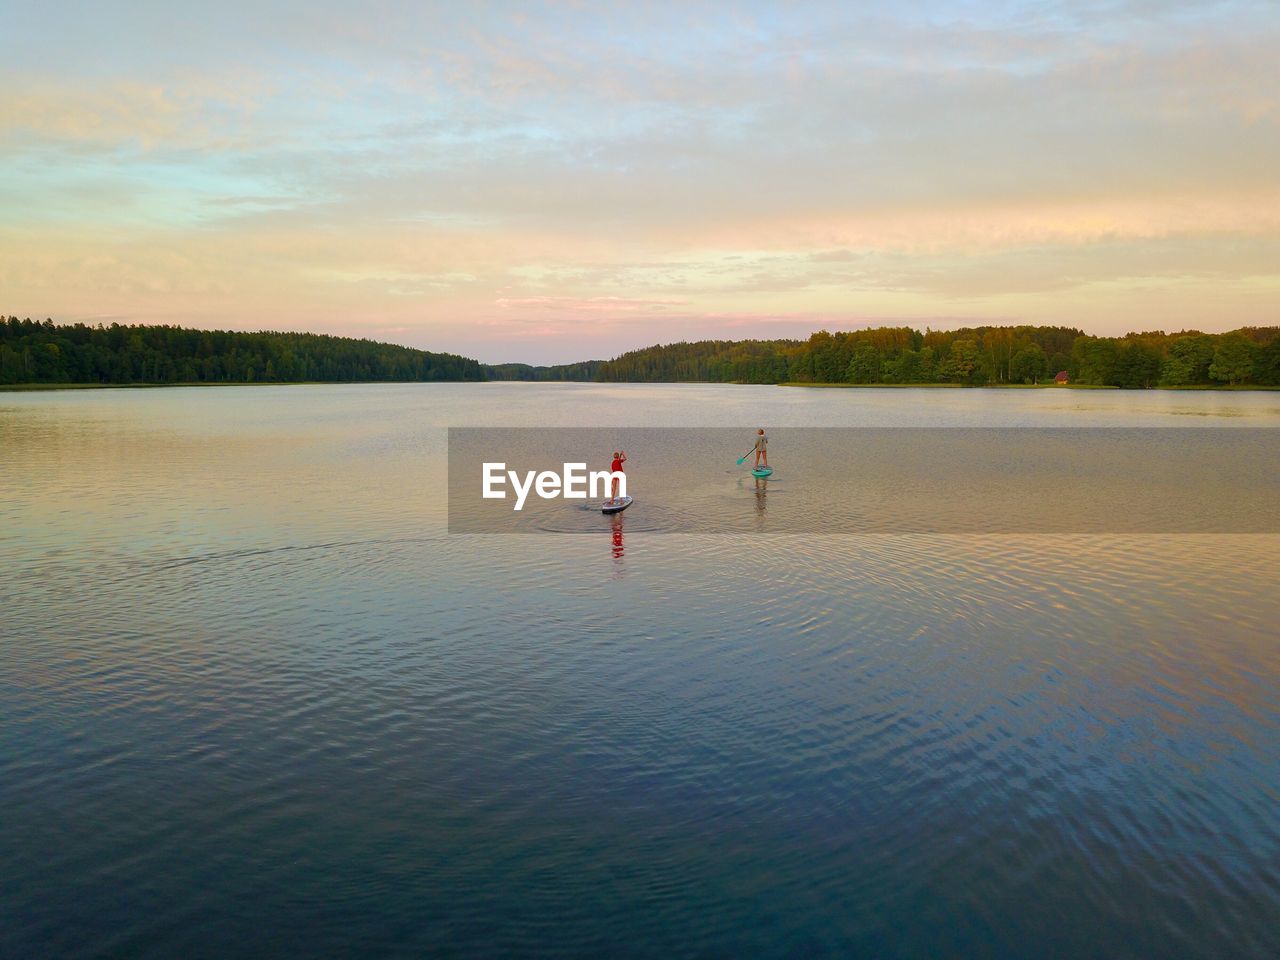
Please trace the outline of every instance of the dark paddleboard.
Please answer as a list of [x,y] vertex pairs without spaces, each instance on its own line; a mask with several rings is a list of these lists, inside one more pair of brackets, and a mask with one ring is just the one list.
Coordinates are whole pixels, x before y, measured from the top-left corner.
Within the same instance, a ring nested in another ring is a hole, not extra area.
[[633,497],[628,496],[624,497],[620,497],[615,500],[604,500],[600,509],[603,514],[612,514],[619,513],[627,508],[633,501]]

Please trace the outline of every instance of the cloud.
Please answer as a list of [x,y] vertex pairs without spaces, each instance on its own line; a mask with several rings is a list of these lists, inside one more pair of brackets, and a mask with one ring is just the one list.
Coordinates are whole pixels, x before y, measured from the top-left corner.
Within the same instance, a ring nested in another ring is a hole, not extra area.
[[111,148],[129,144],[149,151],[157,148],[217,150],[263,146],[271,140],[265,131],[247,128],[257,106],[254,97],[243,83],[220,85],[207,82],[177,86],[171,83],[137,80],[114,80],[106,83],[76,84],[63,79],[23,77],[8,71],[0,97],[0,139],[18,147],[57,144],[70,145],[78,154],[95,148]]
[[532,297],[503,297],[496,300],[495,305],[503,308],[530,309],[572,314],[631,313],[639,311],[647,312],[662,311],[674,306],[683,305],[686,301],[679,299],[643,299],[614,296],[601,296],[582,298],[555,296],[536,296]]
[[566,360],[586,336],[631,336],[646,319],[665,334],[799,318],[1004,316],[1126,326],[1159,311],[1214,311],[1220,327],[1265,320],[1280,230],[1280,86],[1274,55],[1280,20],[1273,3],[1109,2],[961,6],[936,0],[910,5],[651,4],[413,5],[379,2],[360,12],[326,0],[264,4],[137,3],[128,20],[103,5],[70,19],[21,0],[0,44],[0,274],[6,293],[42,314],[66,311],[194,318],[225,316],[399,331],[489,345],[492,335],[561,337]]

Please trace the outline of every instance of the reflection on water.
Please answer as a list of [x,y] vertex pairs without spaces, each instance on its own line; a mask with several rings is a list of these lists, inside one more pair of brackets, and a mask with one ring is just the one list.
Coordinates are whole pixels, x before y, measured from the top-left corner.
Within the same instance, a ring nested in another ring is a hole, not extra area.
[[[1046,425],[1133,425],[1203,402],[1208,417],[1275,426],[1274,399],[1109,395],[1084,412],[1050,410],[1041,391],[802,391],[780,388],[444,386],[147,391],[0,398],[0,824],[0,956],[441,954],[1272,957],[1280,950],[1280,755],[1278,536],[651,536],[637,506],[612,518],[584,509],[591,536],[450,537],[445,534],[443,427],[450,423],[573,423],[596,414],[615,424],[675,423],[691,408],[709,425],[875,423],[905,418],[975,426],[1029,418]],[[787,478],[741,481],[741,505],[763,517],[789,495]]]
[[618,513],[612,519],[612,557],[616,562],[622,559],[624,552],[623,530],[624,526],[624,514]]

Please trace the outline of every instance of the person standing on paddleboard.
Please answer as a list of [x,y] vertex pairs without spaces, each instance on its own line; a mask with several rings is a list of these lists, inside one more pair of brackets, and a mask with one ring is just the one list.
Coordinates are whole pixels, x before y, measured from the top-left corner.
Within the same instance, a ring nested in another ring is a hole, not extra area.
[[761,466],[768,467],[767,446],[767,437],[763,428],[759,428],[754,447],[755,455],[755,469],[759,470]]
[[[612,473],[620,473],[624,472],[623,465],[627,459],[625,451],[614,451],[610,469]],[[610,503],[616,502],[617,498],[619,481],[616,477],[611,480]]]

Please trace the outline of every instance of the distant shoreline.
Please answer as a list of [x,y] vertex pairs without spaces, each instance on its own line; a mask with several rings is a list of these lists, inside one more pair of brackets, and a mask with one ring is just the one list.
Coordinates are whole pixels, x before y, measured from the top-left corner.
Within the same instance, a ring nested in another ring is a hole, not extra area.
[[944,331],[883,327],[840,332],[817,331],[806,340],[681,341],[628,351],[614,358],[538,367],[521,363],[484,364],[475,359],[370,340],[305,333],[210,330],[163,325],[59,324],[0,316],[0,383],[30,389],[315,383],[521,381],[545,382],[748,383],[765,385],[938,387],[943,386],[1043,387],[1068,374],[1070,387],[1252,389],[1280,386],[1280,327],[1244,327],[1220,334],[1147,332],[1118,338],[1093,337],[1073,327],[978,327]]
[[897,389],[908,388],[953,389],[1066,389],[1114,390],[1122,388],[1109,385],[1043,383],[1039,384],[1006,383],[970,384],[947,382],[895,383],[868,383],[862,384],[795,381],[786,381],[777,385],[792,387]]
[[[350,381],[217,381],[125,383],[36,383],[0,384],[0,393],[17,392],[41,392],[65,390],[84,390],[304,386],[455,383],[472,384],[519,383],[551,385],[560,383],[586,385],[597,383],[612,386],[631,384],[656,385],[773,386],[830,389],[935,389],[994,390],[1120,390],[1125,388],[1109,385],[1081,384],[1025,384],[893,383],[876,383],[862,384],[788,381],[775,384],[755,384],[743,382],[708,381],[557,381],[501,380],[474,381],[466,380],[354,380]],[[1222,385],[1161,386],[1130,389],[1135,393],[1154,391],[1183,392],[1278,392],[1280,385]]]
[[[787,381],[776,385],[788,387],[852,389],[900,389],[904,388],[957,389],[1100,390],[1121,390],[1126,388],[1110,385],[1088,384],[1059,384],[1051,383],[1029,384],[1004,383],[986,384],[934,383],[871,383],[863,384]],[[1207,384],[1203,385],[1174,385],[1131,388],[1129,392],[1166,391],[1206,391],[1239,392],[1243,391],[1272,392],[1280,390],[1280,386],[1268,385],[1219,385]]]
[[441,380],[437,381],[411,380],[352,380],[348,381],[207,381],[173,382],[105,383],[69,383],[47,382],[0,384],[0,392],[50,391],[55,390],[137,389],[228,387],[238,387],[331,385],[384,384],[432,383],[485,383],[490,381]]

